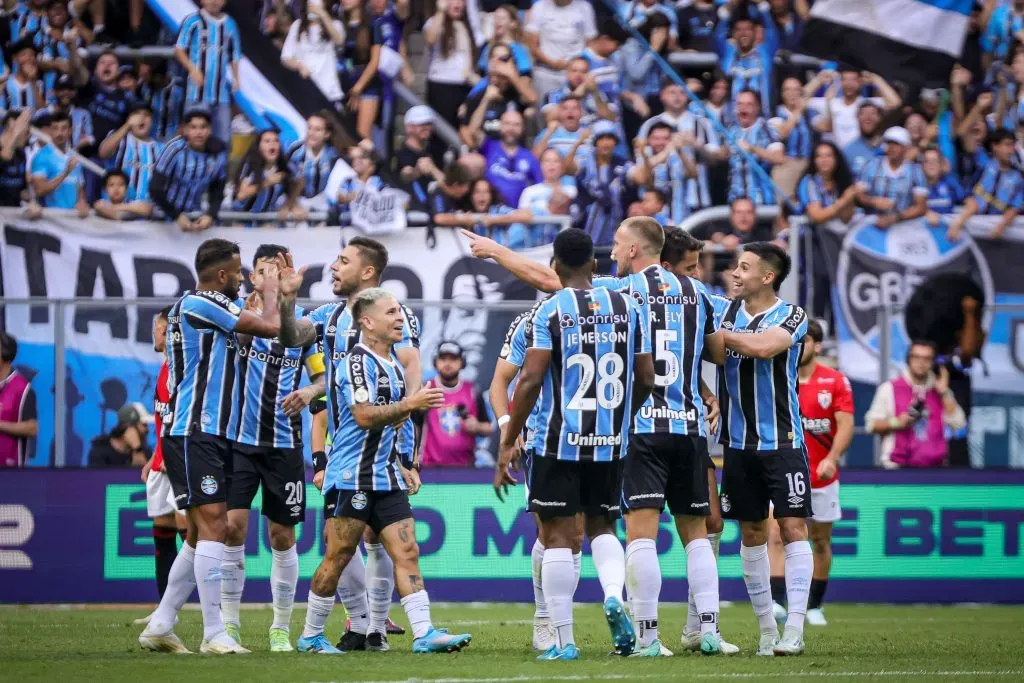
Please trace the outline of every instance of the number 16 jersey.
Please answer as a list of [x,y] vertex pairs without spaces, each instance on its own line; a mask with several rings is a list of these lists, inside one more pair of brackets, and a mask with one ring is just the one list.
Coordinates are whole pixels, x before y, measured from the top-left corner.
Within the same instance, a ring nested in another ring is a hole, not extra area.
[[607,462],[625,456],[632,419],[633,364],[635,355],[651,353],[651,344],[641,310],[629,296],[603,288],[587,289],[566,289],[559,291],[538,306],[525,331],[528,347],[552,352],[547,376],[553,391],[540,399],[528,448],[539,456],[571,461]]

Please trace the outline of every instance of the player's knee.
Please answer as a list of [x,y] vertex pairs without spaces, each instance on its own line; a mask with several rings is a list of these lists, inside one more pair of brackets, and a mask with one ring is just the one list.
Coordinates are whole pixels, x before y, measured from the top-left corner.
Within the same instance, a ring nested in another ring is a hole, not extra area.
[[719,515],[711,515],[705,519],[705,527],[708,534],[721,534],[724,529],[724,519]]
[[378,534],[372,530],[368,525],[364,531],[363,535],[363,539],[366,544],[376,545],[381,543],[380,539]]
[[768,541],[768,535],[766,525],[743,524],[741,527],[741,542],[743,546],[752,547],[766,545]]
[[278,551],[284,551],[289,549],[295,545],[295,538],[294,527],[275,523],[271,523],[270,528],[270,539],[272,549]]
[[800,518],[785,518],[780,521],[780,527],[782,542],[787,544],[799,541],[804,541],[808,540],[808,536],[807,527],[804,519]]

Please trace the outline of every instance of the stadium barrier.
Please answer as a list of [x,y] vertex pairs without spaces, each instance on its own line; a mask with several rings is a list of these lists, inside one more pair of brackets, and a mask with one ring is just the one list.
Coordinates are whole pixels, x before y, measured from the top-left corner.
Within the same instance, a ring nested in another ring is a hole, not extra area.
[[[1024,520],[1024,472],[963,472],[845,471],[842,475],[843,520],[835,525],[834,560],[828,595],[831,601],[910,603],[915,602],[1024,602],[1024,559],[1020,529]],[[152,538],[146,513],[144,488],[134,470],[27,470],[6,472],[0,479],[0,603],[73,602],[148,602],[156,600]],[[532,601],[530,552],[535,536],[534,524],[515,488],[511,500],[501,504],[494,495],[488,470],[424,470],[424,488],[412,499],[423,572],[433,601]],[[258,516],[259,496],[254,503],[246,545],[246,601],[268,602],[271,555],[267,522]],[[323,553],[322,496],[309,484],[305,522],[297,528],[301,583],[298,594],[305,595],[310,577]],[[657,542],[665,579],[661,599],[670,602],[686,602],[685,555],[668,517],[663,515]],[[722,599],[746,601],[739,551],[738,527],[730,520],[722,535],[720,566]],[[578,602],[599,600],[601,593],[586,545]]]

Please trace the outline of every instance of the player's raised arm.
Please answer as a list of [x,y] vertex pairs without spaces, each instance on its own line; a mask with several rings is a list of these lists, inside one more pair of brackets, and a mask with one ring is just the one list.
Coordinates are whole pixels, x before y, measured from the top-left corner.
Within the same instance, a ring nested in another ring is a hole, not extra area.
[[551,268],[535,262],[528,258],[496,243],[491,239],[477,235],[470,231],[464,229],[460,232],[470,240],[470,249],[474,256],[485,259],[491,259],[527,284],[543,292],[552,293],[562,289],[562,285],[557,275]]
[[355,397],[356,403],[352,404],[351,408],[354,419],[359,426],[364,429],[378,429],[390,424],[396,424],[406,419],[413,411],[422,411],[439,408],[443,405],[444,400],[443,391],[439,388],[421,387],[417,393],[398,402],[386,405],[376,405],[365,402],[359,402],[358,391]]
[[278,298],[279,324],[280,330],[277,336],[282,345],[288,347],[303,347],[316,342],[316,333],[314,323],[307,317],[297,318],[295,312],[295,300],[302,281],[303,270],[296,271],[291,261],[291,255],[277,255],[277,266],[279,273]]
[[[262,338],[272,338],[278,336],[280,332],[280,312],[277,306],[271,305],[264,305],[258,315],[250,309],[242,310],[235,328],[235,334],[244,334]],[[261,295],[264,302],[277,300],[279,288],[277,265],[267,264],[265,272]]]

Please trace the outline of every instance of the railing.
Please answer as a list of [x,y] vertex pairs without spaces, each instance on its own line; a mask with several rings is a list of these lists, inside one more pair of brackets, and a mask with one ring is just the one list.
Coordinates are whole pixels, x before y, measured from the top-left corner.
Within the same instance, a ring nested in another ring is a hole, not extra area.
[[[668,61],[673,67],[684,67],[711,68],[717,66],[720,60],[716,53],[708,52],[694,52],[679,51],[669,54]],[[791,65],[810,69],[820,67],[825,63],[817,58],[800,54],[791,54],[786,57],[776,55],[774,62],[778,65]]]

